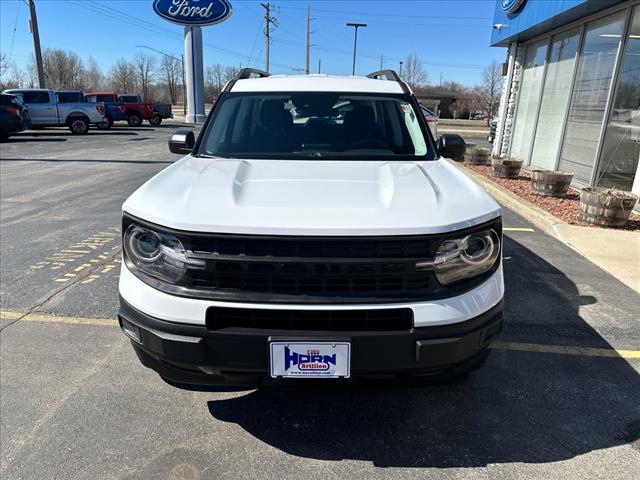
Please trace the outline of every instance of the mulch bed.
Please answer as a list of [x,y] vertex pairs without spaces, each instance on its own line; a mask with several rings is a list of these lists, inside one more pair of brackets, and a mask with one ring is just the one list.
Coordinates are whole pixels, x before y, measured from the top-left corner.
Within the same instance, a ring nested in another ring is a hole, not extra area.
[[[571,188],[565,197],[561,198],[539,196],[532,193],[531,188],[530,176],[529,172],[522,170],[520,176],[514,179],[506,179],[493,177],[491,171],[491,166],[485,165],[465,165],[465,167],[488,178],[495,183],[500,185],[524,199],[568,223],[573,225],[586,226],[600,228],[612,228],[597,226],[589,223],[582,220],[580,216],[580,194],[578,189]],[[640,231],[640,214],[632,212],[623,230]]]

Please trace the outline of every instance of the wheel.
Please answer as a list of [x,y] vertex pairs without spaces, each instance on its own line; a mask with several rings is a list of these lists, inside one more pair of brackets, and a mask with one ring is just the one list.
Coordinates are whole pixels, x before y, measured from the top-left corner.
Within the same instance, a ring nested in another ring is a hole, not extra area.
[[96,125],[98,129],[103,130],[108,130],[112,127],[114,122],[113,121],[111,117],[107,117],[105,122],[104,122],[97,124]]
[[68,120],[68,125],[71,132],[76,135],[84,135],[88,133],[89,129],[89,121],[85,118],[80,117],[76,117]]
[[133,127],[137,127],[141,125],[142,123],[142,119],[139,114],[135,113],[134,113],[127,115],[127,121],[129,125]]
[[155,115],[150,119],[148,120],[151,125],[156,126],[160,125],[162,121],[162,119],[159,115]]

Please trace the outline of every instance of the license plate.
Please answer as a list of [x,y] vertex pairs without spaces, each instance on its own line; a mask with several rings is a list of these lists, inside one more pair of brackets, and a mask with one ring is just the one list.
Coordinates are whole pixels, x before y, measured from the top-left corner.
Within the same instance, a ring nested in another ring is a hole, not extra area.
[[346,342],[271,342],[270,350],[271,377],[300,378],[350,378],[350,343]]

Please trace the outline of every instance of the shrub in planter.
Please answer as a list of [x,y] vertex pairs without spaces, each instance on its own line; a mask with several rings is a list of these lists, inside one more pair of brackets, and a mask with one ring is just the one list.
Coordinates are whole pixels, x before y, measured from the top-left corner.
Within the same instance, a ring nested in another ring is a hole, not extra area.
[[573,177],[573,173],[561,171],[541,170],[533,170],[531,173],[531,185],[533,193],[542,196],[562,197],[566,195]]
[[581,190],[580,201],[581,216],[584,221],[598,225],[616,227],[623,227],[626,223],[630,214],[639,197],[627,191],[613,189],[593,187],[588,187]]
[[465,163],[469,164],[478,165],[486,165],[490,164],[491,154],[491,150],[487,148],[473,148],[473,154],[469,153],[471,154],[467,157],[465,154]]
[[523,162],[523,160],[515,158],[510,157],[502,158],[496,158],[494,157],[492,161],[492,172],[493,176],[500,178],[518,178]]

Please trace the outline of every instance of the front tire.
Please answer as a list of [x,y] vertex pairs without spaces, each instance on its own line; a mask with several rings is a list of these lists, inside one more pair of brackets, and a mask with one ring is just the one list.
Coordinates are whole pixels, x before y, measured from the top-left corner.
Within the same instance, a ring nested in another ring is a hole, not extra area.
[[97,128],[101,130],[108,130],[112,127],[114,122],[113,121],[110,117],[107,117],[105,121],[101,123],[96,124]]
[[158,115],[154,115],[153,117],[148,120],[151,125],[156,126],[160,125],[162,121],[162,118]]
[[80,117],[76,117],[69,120],[68,122],[68,126],[71,132],[75,135],[85,135],[88,133],[90,125],[88,120],[84,118]]
[[135,127],[139,127],[142,123],[142,119],[139,114],[133,113],[127,116],[127,122],[130,126]]

